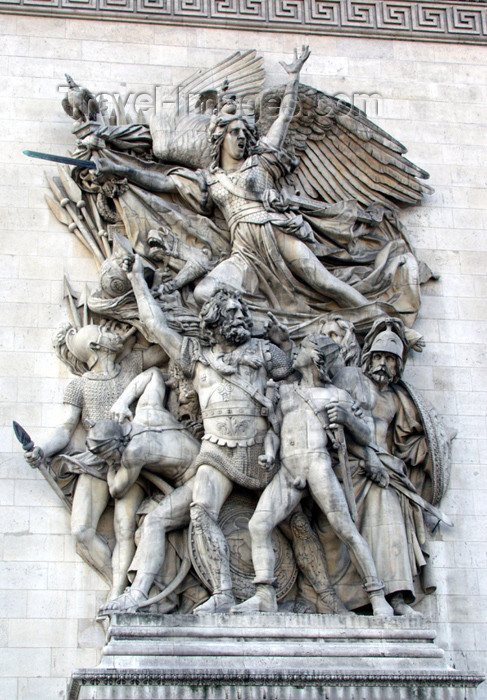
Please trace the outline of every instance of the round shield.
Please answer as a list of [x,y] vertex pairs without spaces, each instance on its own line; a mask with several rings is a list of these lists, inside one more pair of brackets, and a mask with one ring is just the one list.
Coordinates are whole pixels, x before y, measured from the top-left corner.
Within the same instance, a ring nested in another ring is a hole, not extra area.
[[[257,499],[243,493],[233,493],[227,500],[222,508],[218,522],[228,544],[230,555],[230,567],[233,585],[233,591],[237,600],[245,600],[255,594],[255,587],[252,582],[255,576],[251,556],[251,542],[248,525],[257,504]],[[289,542],[277,527],[272,534],[272,541],[275,557],[275,574],[277,578],[277,600],[284,598],[296,581],[298,570],[291,546]],[[195,545],[192,529],[190,525],[189,535],[190,551],[193,565],[200,579],[207,588],[211,589],[209,578],[202,558],[202,554]]]

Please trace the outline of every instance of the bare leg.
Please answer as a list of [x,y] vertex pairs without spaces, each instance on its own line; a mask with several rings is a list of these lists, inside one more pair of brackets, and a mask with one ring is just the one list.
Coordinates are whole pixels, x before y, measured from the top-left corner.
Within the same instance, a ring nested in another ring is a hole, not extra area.
[[191,519],[195,545],[201,553],[201,558],[205,563],[213,594],[209,600],[196,608],[194,612],[203,613],[227,612],[234,603],[230,570],[228,545],[222,532],[217,522],[218,516],[222,506],[232,491],[233,485],[232,481],[212,466],[202,465],[198,470],[195,478],[191,508]]
[[364,586],[368,594],[374,613],[389,616],[393,614],[392,608],[386,602],[383,591],[383,587],[378,578],[376,568],[368,545],[357,529],[350,516],[347,504],[341,487],[331,468],[331,461],[329,455],[323,454],[311,457],[311,463],[308,474],[308,483],[312,496],[326,515],[331,526],[339,539],[344,543],[348,550],[352,561],[364,582]]
[[276,229],[276,240],[281,254],[294,274],[305,281],[316,290],[331,298],[343,307],[353,307],[362,306],[369,303],[365,297],[351,286],[340,280],[327,270],[310,249],[301,241]]
[[111,551],[107,544],[96,532],[99,520],[109,501],[109,492],[107,482],[87,474],[81,474],[78,478],[74,495],[71,516],[71,532],[76,538],[78,546],[88,560],[101,573],[110,585],[112,580],[111,557]]
[[112,564],[113,580],[112,589],[109,598],[111,600],[121,594],[127,585],[127,572],[135,552],[135,545],[134,538],[136,527],[136,513],[138,508],[144,497],[144,492],[141,486],[134,484],[123,498],[115,500],[114,522],[115,540],[116,541],[112,557]]
[[[104,614],[116,612],[131,612],[136,610],[138,605],[146,600],[155,578],[164,564],[166,545],[166,533],[172,530],[185,527],[189,524],[189,510],[192,499],[194,477],[181,487],[176,489],[164,499],[158,507],[146,516],[143,527],[142,535],[137,552],[137,573],[129,592],[106,604],[100,608],[100,613]],[[127,568],[131,565],[129,561]]]
[[252,556],[255,574],[256,594],[239,605],[232,608],[232,612],[241,613],[258,612],[272,612],[277,610],[277,602],[273,586],[275,581],[275,557],[272,545],[271,536],[275,526],[289,515],[298,503],[302,495],[302,491],[294,488],[283,466],[266,488],[260,498],[256,509],[249,523],[252,547]]

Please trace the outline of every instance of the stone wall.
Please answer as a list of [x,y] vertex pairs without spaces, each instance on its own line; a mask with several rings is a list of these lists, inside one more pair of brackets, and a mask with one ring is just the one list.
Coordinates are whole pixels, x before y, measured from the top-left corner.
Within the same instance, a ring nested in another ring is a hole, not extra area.
[[[198,66],[209,66],[236,49],[256,48],[263,53],[270,81],[283,82],[278,63],[307,37],[204,28],[182,28],[84,20],[0,15],[0,81],[2,97],[0,149],[3,173],[0,183],[1,228],[0,275],[3,283],[0,336],[0,401],[1,423],[0,549],[3,559],[0,574],[0,697],[47,700],[63,697],[66,679],[75,667],[94,665],[104,638],[103,628],[93,619],[107,587],[76,554],[66,512],[43,478],[24,463],[10,427],[12,419],[20,421],[39,442],[60,422],[60,399],[69,375],[51,351],[51,330],[68,315],[63,306],[63,273],[80,289],[97,275],[88,253],[50,214],[43,198],[47,191],[42,164],[21,155],[24,148],[62,154],[73,145],[70,121],[61,109],[59,89],[66,72],[95,92],[151,92],[156,84],[166,91]],[[459,432],[453,448],[452,479],[442,506],[455,522],[455,528],[437,530],[432,547],[438,581],[438,595],[422,603],[424,614],[438,621],[439,641],[457,668],[485,671],[487,641],[487,445],[486,432],[487,384],[487,229],[485,194],[487,151],[484,122],[487,98],[487,52],[482,46],[310,36],[312,55],[303,72],[303,81],[332,94],[340,93],[363,107],[363,94],[374,95],[367,102],[369,116],[409,147],[410,159],[430,172],[435,193],[420,208],[404,215],[414,246],[442,279],[426,285],[418,328],[425,334],[427,349],[411,360],[405,377],[433,401],[448,424]]]

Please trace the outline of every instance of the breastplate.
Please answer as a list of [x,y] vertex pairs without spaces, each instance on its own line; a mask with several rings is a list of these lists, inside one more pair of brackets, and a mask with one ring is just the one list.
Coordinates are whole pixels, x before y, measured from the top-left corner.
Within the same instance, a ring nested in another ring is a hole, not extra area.
[[248,446],[254,444],[256,435],[266,429],[266,409],[249,403],[241,404],[234,404],[227,402],[212,403],[210,408],[204,409],[202,413],[204,429],[205,433],[203,439],[222,445],[226,445],[230,447],[241,446]]
[[[263,202],[247,200],[232,193],[219,181],[210,179],[209,184],[211,198],[221,211],[227,221],[238,213],[243,215],[252,216],[252,221],[256,223],[265,223],[269,218],[269,213],[264,209]],[[260,164],[258,162],[233,173],[225,173],[226,177],[242,190],[249,191],[254,195],[263,195],[266,190],[275,186],[271,177]]]

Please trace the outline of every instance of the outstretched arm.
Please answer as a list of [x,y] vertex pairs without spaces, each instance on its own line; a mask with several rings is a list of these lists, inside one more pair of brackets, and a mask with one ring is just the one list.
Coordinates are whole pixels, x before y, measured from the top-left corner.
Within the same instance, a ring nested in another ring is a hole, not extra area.
[[294,115],[297,103],[299,83],[299,77],[301,69],[310,54],[309,46],[303,46],[301,55],[298,55],[297,49],[295,49],[295,59],[291,64],[287,64],[280,62],[290,77],[281,102],[279,114],[277,118],[266,135],[265,140],[272,146],[276,148],[281,147],[287,134],[289,125]]
[[128,258],[124,261],[123,266],[132,284],[138,307],[141,322],[142,322],[150,335],[152,341],[157,342],[170,357],[175,360],[179,360],[182,346],[182,336],[173,330],[169,328],[164,314],[152,296],[145,280],[143,272],[144,268],[140,257],[136,255],[132,266],[132,260]]
[[98,158],[93,155],[92,159],[97,165],[96,173],[97,177],[105,178],[113,175],[120,178],[125,178],[131,183],[139,186],[146,190],[156,193],[166,193],[176,191],[176,187],[171,177],[163,174],[154,169],[146,170],[120,165],[113,162],[105,158]]
[[50,457],[62,451],[68,444],[78,424],[81,414],[81,409],[76,406],[69,404],[64,404],[63,408],[64,416],[63,422],[55,431],[42,447],[35,446],[33,450],[24,454],[25,459],[30,466],[37,467],[44,457]]

